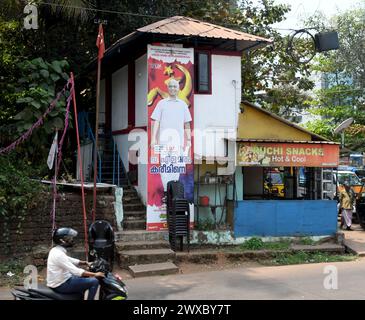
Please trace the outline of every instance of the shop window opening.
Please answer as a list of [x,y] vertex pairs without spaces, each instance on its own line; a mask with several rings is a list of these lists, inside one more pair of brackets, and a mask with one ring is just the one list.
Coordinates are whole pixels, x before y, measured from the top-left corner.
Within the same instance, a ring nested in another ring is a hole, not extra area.
[[336,192],[333,181],[334,169],[327,169],[307,167],[280,167],[276,168],[272,167],[243,167],[243,198],[247,200],[300,200],[319,200],[324,199],[329,200],[333,200]]

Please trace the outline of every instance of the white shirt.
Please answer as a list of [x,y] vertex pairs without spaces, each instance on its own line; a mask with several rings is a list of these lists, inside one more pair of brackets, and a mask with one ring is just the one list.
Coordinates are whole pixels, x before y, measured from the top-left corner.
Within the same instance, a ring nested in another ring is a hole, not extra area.
[[177,146],[184,146],[184,124],[188,122],[193,121],[188,107],[186,103],[180,99],[176,99],[166,98],[158,102],[151,116],[151,119],[156,120],[160,122],[160,137],[159,142],[161,145],[165,144]]
[[79,277],[86,271],[82,269],[75,266],[79,264],[80,260],[69,257],[66,253],[67,251],[66,249],[60,246],[56,246],[50,250],[47,261],[47,286],[51,288],[55,288],[59,286],[65,282],[74,275]]

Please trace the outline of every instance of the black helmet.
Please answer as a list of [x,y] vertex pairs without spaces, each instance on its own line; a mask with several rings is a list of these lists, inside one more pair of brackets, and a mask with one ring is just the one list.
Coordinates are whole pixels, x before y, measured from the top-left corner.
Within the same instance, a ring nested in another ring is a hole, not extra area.
[[72,247],[74,244],[74,239],[77,235],[79,233],[75,230],[71,228],[65,227],[61,228],[59,228],[54,231],[53,236],[53,242],[66,248],[68,247]]

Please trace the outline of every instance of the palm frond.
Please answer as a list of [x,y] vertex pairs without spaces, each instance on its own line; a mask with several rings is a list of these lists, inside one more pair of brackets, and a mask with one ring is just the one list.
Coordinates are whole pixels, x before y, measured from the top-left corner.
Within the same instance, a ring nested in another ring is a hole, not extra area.
[[83,0],[46,0],[42,2],[50,6],[50,11],[52,14],[59,15],[71,20],[76,20],[87,21],[91,17],[95,15],[95,12],[87,9],[92,9],[95,7],[91,1]]

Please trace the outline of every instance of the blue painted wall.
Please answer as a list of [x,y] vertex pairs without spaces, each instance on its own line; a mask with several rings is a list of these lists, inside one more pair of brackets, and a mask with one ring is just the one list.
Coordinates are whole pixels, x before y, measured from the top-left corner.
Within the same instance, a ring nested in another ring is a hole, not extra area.
[[238,201],[238,205],[235,209],[234,220],[234,233],[235,237],[254,236],[316,236],[333,235],[337,230],[337,214],[336,201],[324,200],[246,200],[242,201]]

